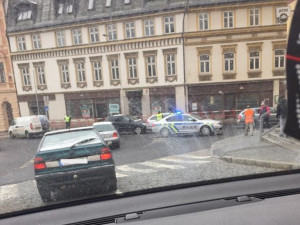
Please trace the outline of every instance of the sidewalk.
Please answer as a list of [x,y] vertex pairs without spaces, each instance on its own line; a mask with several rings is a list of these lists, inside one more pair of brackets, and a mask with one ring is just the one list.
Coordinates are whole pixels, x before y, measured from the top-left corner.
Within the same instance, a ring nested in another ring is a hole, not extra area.
[[0,132],[0,138],[7,137],[9,137],[7,132]]
[[[213,157],[216,157],[228,162],[247,165],[252,165],[271,168],[282,169],[293,169],[300,168],[300,141],[294,141],[294,144],[298,146],[297,150],[291,150],[291,148],[281,146],[273,142],[263,141],[260,142],[259,137],[259,133],[255,131],[254,136],[248,136],[240,135],[229,138],[219,141],[215,143],[211,146],[211,153]],[[281,138],[278,137],[277,140],[279,142]],[[286,140],[281,140],[283,142]]]

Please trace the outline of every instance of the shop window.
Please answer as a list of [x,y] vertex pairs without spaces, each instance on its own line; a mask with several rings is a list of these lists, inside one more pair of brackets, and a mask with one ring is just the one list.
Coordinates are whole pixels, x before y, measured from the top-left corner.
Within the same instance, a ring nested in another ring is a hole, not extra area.
[[28,102],[28,106],[30,114],[31,115],[45,115],[44,105],[44,101],[30,101]]

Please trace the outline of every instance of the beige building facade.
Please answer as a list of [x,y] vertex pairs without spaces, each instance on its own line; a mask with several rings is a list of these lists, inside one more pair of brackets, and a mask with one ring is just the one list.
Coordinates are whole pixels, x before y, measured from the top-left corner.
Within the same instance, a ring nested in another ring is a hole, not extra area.
[[16,92],[14,81],[12,66],[10,59],[10,55],[9,46],[5,33],[6,29],[4,4],[2,0],[0,0],[0,28],[1,32],[0,39],[0,132],[7,131],[10,123],[14,118],[19,116],[19,111]]
[[[144,0],[118,1],[93,0],[83,1],[36,0],[23,2],[11,0],[8,9],[8,34],[21,114],[23,116],[48,113],[50,119],[62,119],[67,112],[75,118],[102,118],[112,113],[122,113],[146,117],[159,111],[179,110],[184,111],[208,111],[241,110],[248,104],[258,106],[263,101],[272,106],[276,104],[276,99],[283,90],[285,75],[286,24],[278,23],[275,13],[276,8],[286,6],[286,1],[233,1],[229,3],[220,2],[215,4],[209,4],[205,1],[148,1]],[[17,18],[13,17],[13,12],[17,12]]]

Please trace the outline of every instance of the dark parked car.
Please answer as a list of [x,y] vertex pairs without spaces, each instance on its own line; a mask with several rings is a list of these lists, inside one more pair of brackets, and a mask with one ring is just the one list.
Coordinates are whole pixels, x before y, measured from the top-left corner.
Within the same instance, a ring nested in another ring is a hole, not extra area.
[[111,152],[98,132],[91,127],[85,127],[83,128],[75,128],[68,130],[64,130],[49,132],[45,134],[40,143],[34,161],[35,178],[40,195],[43,201],[46,202],[51,200],[51,193],[60,189],[64,189],[69,188],[73,191],[92,190],[98,192],[110,192],[116,190],[116,177],[114,160]]
[[47,116],[43,115],[38,115],[40,121],[42,126],[43,132],[45,133],[49,131],[50,131],[50,123]]
[[126,115],[112,115],[114,116],[110,116],[105,120],[112,122],[115,128],[120,132],[133,132],[137,134],[145,133],[147,128],[146,129],[146,124],[144,123],[139,119]]

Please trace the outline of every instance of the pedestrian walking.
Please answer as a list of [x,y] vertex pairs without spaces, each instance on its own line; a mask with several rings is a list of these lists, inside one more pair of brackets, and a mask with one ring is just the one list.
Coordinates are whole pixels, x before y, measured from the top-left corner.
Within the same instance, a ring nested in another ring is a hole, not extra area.
[[70,129],[71,123],[71,116],[70,116],[67,114],[66,113],[64,120],[66,125],[66,129]]
[[162,115],[161,111],[158,111],[157,116],[156,114],[157,121],[160,121],[163,117],[163,113]]
[[254,110],[250,108],[250,105],[247,105],[247,109],[246,109],[244,114],[245,116],[245,128],[244,135],[247,136],[250,129],[250,135],[253,136],[254,119]]
[[269,127],[270,110],[269,106],[265,105],[264,101],[261,105],[259,113],[259,117],[261,117],[262,115],[263,119],[263,126],[268,127]]
[[280,133],[279,136],[282,137],[286,137],[285,132],[284,134],[284,129],[286,122],[288,112],[287,99],[285,99],[282,95],[279,99],[279,102],[277,106],[277,111],[276,118],[279,118],[280,129]]

